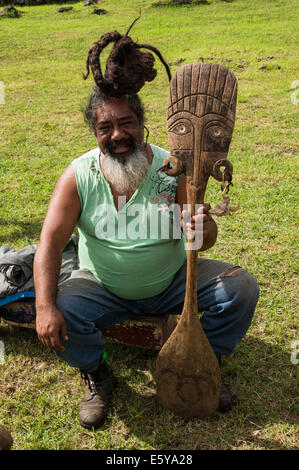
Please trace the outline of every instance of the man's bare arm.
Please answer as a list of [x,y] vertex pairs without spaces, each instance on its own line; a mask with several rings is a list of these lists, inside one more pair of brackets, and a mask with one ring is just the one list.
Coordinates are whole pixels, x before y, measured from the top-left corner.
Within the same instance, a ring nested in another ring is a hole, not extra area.
[[41,233],[40,242],[35,255],[34,262],[34,280],[36,295],[36,310],[37,314],[36,323],[36,328],[39,338],[46,347],[63,350],[59,337],[66,339],[67,334],[64,320],[61,313],[56,309],[56,302],[57,286],[61,264],[63,250],[67,242],[73,231],[80,214],[80,202],[77,190],[75,176],[73,168],[69,166],[62,175],[57,183],[50,202],[48,210]]

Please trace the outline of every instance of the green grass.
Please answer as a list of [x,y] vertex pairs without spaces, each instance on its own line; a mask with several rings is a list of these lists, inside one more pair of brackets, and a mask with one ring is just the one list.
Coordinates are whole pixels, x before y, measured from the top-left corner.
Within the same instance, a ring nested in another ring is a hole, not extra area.
[[[201,256],[228,261],[243,266],[257,277],[261,291],[260,301],[250,330],[233,355],[224,360],[223,376],[239,400],[231,413],[224,415],[216,413],[208,418],[186,422],[161,408],[157,403],[153,376],[157,353],[108,342],[107,348],[110,361],[120,381],[105,428],[95,432],[85,431],[78,423],[77,412],[83,389],[78,373],[60,362],[38,342],[34,331],[21,329],[13,334],[7,326],[1,325],[0,336],[5,345],[6,361],[0,368],[0,421],[13,433],[15,449],[294,449],[298,447],[296,412],[296,373],[299,367],[291,363],[291,343],[298,339],[297,294],[297,238],[296,215],[298,162],[296,155],[298,136],[298,106],[291,103],[291,84],[298,77],[297,21],[298,9],[296,0],[236,0],[232,2],[212,1],[210,5],[153,8],[149,0],[113,0],[100,3],[110,13],[102,16],[91,15],[81,2],[74,4],[73,12],[57,14],[57,5],[19,8],[25,13],[20,19],[0,19],[0,79],[5,85],[5,105],[0,105],[0,189],[1,193],[0,244],[19,249],[31,243],[38,243],[41,226],[55,182],[63,170],[72,160],[97,145],[84,124],[80,109],[92,87],[92,79],[82,80],[87,51],[102,33],[116,29],[123,33],[142,8],[142,17],[130,32],[135,40],[156,45],[175,71],[175,62],[189,63],[199,59],[227,65],[236,73],[239,83],[237,117],[229,158],[234,166],[234,185],[231,191],[232,205],[241,204],[235,216],[217,219],[219,230],[218,244]],[[146,84],[141,93],[147,110],[147,122],[152,143],[167,148],[166,117],[168,83],[163,67],[157,60],[158,76],[153,84]],[[213,207],[220,199],[219,183],[210,180],[206,199]]]

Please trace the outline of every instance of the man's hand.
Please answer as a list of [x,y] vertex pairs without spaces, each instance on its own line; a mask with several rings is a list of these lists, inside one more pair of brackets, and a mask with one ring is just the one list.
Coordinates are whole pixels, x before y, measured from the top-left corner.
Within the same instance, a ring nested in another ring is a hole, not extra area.
[[195,231],[196,226],[201,227],[201,222],[202,224],[203,235],[208,232],[209,223],[212,219],[208,212],[211,208],[210,204],[208,204],[204,203],[197,211],[197,213],[192,217],[191,218],[190,222],[185,223],[184,225],[184,220],[188,219],[188,214],[190,220],[190,214],[185,210],[182,211],[182,217],[183,229],[185,229]]
[[44,345],[50,349],[54,349],[60,351],[66,350],[60,341],[60,337],[64,340],[68,340],[65,321],[61,312],[54,306],[47,308],[37,308],[36,328],[37,334],[39,339]]
[[188,212],[184,210],[182,212],[182,221],[181,225],[184,232],[193,231],[196,235],[196,227],[202,228],[202,238],[203,242],[200,251],[203,251],[209,248],[215,244],[217,237],[217,228],[216,224],[212,218],[208,213],[211,208],[210,204],[204,203],[197,211],[197,213],[190,219],[190,213],[189,218],[190,221],[185,224],[184,220],[188,219]]

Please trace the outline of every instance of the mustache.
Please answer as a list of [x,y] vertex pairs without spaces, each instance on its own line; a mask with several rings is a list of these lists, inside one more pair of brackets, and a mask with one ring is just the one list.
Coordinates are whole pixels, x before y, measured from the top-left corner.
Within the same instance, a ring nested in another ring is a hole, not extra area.
[[133,153],[137,148],[137,145],[134,139],[132,138],[128,138],[126,139],[122,139],[118,141],[114,142],[108,142],[105,147],[105,151],[106,150],[110,153],[120,147],[126,147],[130,148]]

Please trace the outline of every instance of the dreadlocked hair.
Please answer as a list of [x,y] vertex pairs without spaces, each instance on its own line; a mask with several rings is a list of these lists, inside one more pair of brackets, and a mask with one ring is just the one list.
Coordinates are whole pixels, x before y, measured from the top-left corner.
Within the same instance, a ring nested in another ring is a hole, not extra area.
[[[144,48],[152,51],[157,55],[165,67],[170,82],[171,76],[169,67],[158,50],[151,45],[135,43],[128,35],[131,28],[140,17],[140,16],[133,21],[127,32],[123,35],[116,31],[104,34],[94,45],[89,51],[86,63],[86,74],[82,76],[87,79],[91,68],[96,85],[108,96],[118,98],[124,95],[132,95],[137,93],[144,85],[146,81],[151,81],[156,77],[157,71],[153,68],[155,60],[154,56],[149,52],[142,52],[140,49]],[[100,55],[104,48],[112,42],[115,42],[106,63],[106,69],[103,77],[100,62]]]

